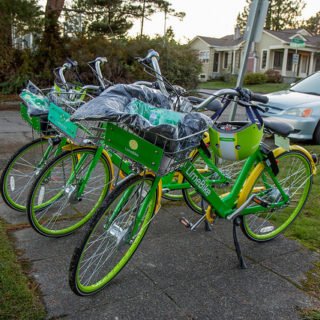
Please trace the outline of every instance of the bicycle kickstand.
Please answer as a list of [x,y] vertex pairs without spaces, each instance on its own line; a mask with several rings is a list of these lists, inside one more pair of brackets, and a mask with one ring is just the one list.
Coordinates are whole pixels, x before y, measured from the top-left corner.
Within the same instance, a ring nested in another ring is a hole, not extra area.
[[244,260],[241,249],[240,244],[238,240],[237,228],[240,226],[240,219],[241,218],[237,217],[233,220],[233,233],[234,243],[236,250],[237,256],[240,264],[240,268],[243,269],[247,269],[247,267]]

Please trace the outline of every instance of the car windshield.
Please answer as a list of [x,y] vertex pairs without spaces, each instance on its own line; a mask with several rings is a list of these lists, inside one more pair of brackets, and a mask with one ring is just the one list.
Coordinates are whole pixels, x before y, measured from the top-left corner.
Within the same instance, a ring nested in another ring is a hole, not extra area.
[[291,87],[290,90],[291,91],[299,92],[309,94],[320,95],[320,72],[318,72],[308,77],[296,84]]

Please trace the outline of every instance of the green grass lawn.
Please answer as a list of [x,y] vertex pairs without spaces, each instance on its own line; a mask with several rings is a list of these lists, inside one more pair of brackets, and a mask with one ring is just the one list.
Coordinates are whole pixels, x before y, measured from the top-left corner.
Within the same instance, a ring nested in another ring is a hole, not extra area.
[[0,319],[36,319],[34,320],[45,319],[46,312],[40,300],[37,286],[39,286],[26,276],[26,266],[22,267],[23,263],[18,257],[5,231],[6,226],[0,219],[0,299]]
[[[290,85],[289,84],[281,83],[264,83],[266,84],[252,85],[243,85],[243,87],[245,87],[255,92],[266,93],[274,92],[277,91],[284,90],[290,87]],[[216,89],[233,88],[236,86],[236,82],[213,81],[208,81],[208,82],[201,83],[198,85],[198,89]]]

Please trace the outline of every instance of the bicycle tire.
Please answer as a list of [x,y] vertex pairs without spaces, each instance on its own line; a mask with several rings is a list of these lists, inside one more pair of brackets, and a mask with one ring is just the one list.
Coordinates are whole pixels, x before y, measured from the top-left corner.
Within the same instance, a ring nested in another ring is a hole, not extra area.
[[[176,190],[170,190],[166,192],[162,192],[162,198],[167,199],[165,200],[175,201],[179,201],[184,200],[184,199],[181,188]],[[179,180],[179,173],[178,176],[173,176],[172,181],[173,182]]]
[[[285,231],[295,220],[301,212],[308,198],[312,184],[312,167],[309,159],[302,151],[295,150],[281,152],[276,158],[279,168],[279,172],[276,177],[281,186],[286,193],[288,192],[290,197],[290,202],[286,205],[278,209],[266,211],[241,217],[241,228],[245,235],[251,240],[258,242],[264,242],[269,241],[277,237]],[[256,192],[259,197],[273,204],[283,199],[280,193],[269,176],[265,174],[265,169],[263,165],[259,165],[248,180],[247,195],[245,198],[248,198],[252,192]]]
[[[91,223],[87,225],[85,235],[74,251],[71,261],[69,271],[69,284],[73,292],[81,296],[85,296],[97,293],[105,287],[124,267],[133,255],[141,242],[149,226],[151,219],[155,212],[159,198],[159,187],[150,200],[146,200],[147,190],[154,182],[154,177],[150,175],[144,176],[136,175],[128,178],[121,182],[108,196],[91,220]],[[137,230],[133,239],[132,237],[132,230],[137,220],[137,215],[145,202],[145,210]],[[118,211],[113,217],[112,214],[116,208]],[[135,203],[136,207],[132,208]],[[99,259],[95,258],[99,255]]]
[[[51,161],[42,169],[30,190],[27,202],[27,213],[30,224],[37,232],[45,236],[52,237],[61,237],[70,234],[79,228],[90,219],[110,190],[112,182],[112,162],[102,153],[86,185],[81,198],[77,198],[77,192],[88,167],[96,152],[96,148],[84,147],[71,151],[65,151]],[[67,181],[73,173],[74,167],[81,156],[85,156],[85,161],[80,168],[77,178],[73,180],[71,184]]]
[[[38,166],[43,156],[45,149],[43,146],[48,144],[48,139],[42,138],[38,138],[25,145],[19,149],[11,156],[4,169],[1,175],[0,181],[1,187],[1,195],[5,203],[14,210],[22,212],[26,210],[26,201],[29,190],[29,188],[36,177]],[[36,148],[41,146],[40,150],[35,150]]]

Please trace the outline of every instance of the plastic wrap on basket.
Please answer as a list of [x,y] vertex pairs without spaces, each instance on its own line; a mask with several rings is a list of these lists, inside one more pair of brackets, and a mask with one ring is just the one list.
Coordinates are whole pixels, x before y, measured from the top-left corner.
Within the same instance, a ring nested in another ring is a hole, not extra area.
[[[124,101],[115,96],[106,95],[103,97],[100,96],[82,106],[71,116],[70,121],[76,121],[91,120],[93,119],[127,125],[132,131],[146,140],[162,148],[168,153],[175,153],[181,150],[188,149],[192,147],[197,147],[202,137],[196,133],[206,130],[211,123],[211,119],[203,114],[197,113],[184,114],[170,110],[158,108],[142,101],[135,99],[131,99],[130,103],[123,105]],[[183,139],[188,136],[193,136],[189,139]],[[88,108],[91,104],[92,108]],[[92,102],[94,103],[94,109]]]
[[33,117],[34,116],[40,116],[47,115],[49,111],[49,105],[50,103],[47,97],[43,95],[40,89],[37,90],[40,90],[36,93],[29,91],[27,87],[26,89],[25,89],[21,92],[19,96],[24,102],[27,107],[28,111],[27,111],[29,116]]
[[96,98],[88,102],[79,108],[73,118],[75,121],[86,120],[97,120],[107,118],[109,119],[113,115],[116,120],[118,113],[122,113],[124,109],[134,98],[152,105],[159,108],[167,109],[171,109],[171,100],[162,95],[160,91],[143,86],[119,84],[108,88]]
[[85,103],[81,100],[79,100],[73,101],[68,98],[69,93],[64,91],[59,91],[53,90],[47,94],[49,101],[62,108],[69,114],[73,114],[75,110]]

